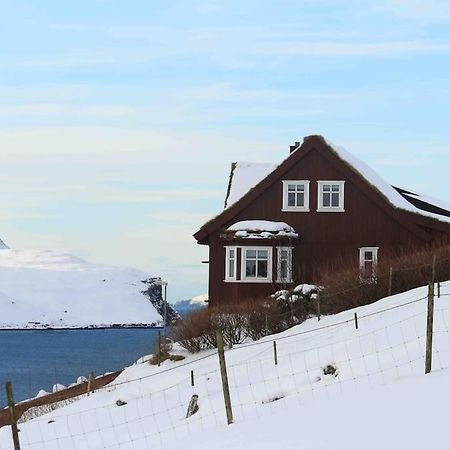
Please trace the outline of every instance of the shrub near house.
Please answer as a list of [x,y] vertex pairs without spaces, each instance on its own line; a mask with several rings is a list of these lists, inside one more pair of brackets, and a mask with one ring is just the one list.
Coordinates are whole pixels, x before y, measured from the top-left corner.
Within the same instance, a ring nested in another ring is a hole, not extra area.
[[194,235],[198,243],[209,246],[209,303],[214,306],[254,298],[264,298],[284,288],[291,289],[298,283],[319,283],[325,271],[333,273],[344,267],[358,268],[358,280],[376,280],[378,268],[395,258],[435,246],[444,246],[450,244],[450,207],[442,203],[386,183],[367,165],[340,147],[332,145],[320,136],[310,136],[292,146],[290,156],[278,166],[271,164],[233,163],[224,211],[206,224]]

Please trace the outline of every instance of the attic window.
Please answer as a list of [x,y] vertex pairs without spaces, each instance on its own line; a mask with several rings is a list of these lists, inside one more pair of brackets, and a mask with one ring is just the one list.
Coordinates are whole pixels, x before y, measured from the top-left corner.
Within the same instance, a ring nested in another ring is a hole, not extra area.
[[299,180],[283,180],[283,204],[282,211],[309,211],[309,181]]
[[344,212],[344,187],[345,181],[318,181],[318,212]]

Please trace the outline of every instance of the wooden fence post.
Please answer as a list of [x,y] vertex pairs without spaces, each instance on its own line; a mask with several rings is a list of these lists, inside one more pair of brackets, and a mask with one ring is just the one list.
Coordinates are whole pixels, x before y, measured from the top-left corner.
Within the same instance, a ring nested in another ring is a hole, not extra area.
[[435,282],[436,274],[436,259],[437,259],[436,255],[433,255],[432,268],[432,277],[431,281],[434,283]]
[[321,307],[320,296],[321,295],[317,294],[317,313],[318,321],[322,320],[321,319]]
[[194,394],[194,396],[193,394],[189,403],[186,415],[186,419],[190,417],[195,414],[199,410],[198,401],[198,395]]
[[6,386],[6,392],[8,404],[10,415],[11,429],[14,446],[14,450],[20,450],[20,444],[18,432],[17,421],[16,415],[14,398],[13,394],[12,383],[7,381]]
[[426,343],[425,371],[425,375],[426,374],[430,373],[432,368],[432,349],[433,327],[434,305],[434,283],[430,282],[428,285],[428,301],[427,320]]
[[440,283],[438,280],[437,287],[437,296],[439,299],[441,294],[440,291]]
[[355,311],[354,316],[355,328],[358,329],[358,319],[357,314]]
[[389,283],[388,292],[388,296],[391,296],[392,294],[392,288],[393,274],[393,270],[392,266],[390,266],[389,273]]
[[161,333],[162,332],[158,331],[158,368],[161,364]]
[[191,370],[191,386],[193,387],[195,385],[194,376],[194,372],[195,371]]
[[273,345],[274,361],[275,365],[279,364],[278,363],[277,352],[277,346],[276,341],[273,341]]
[[95,391],[95,379],[94,374],[95,373],[91,372],[88,377],[88,381],[87,394],[89,397],[90,393],[91,393]]
[[233,423],[233,417],[231,401],[228,380],[224,350],[223,336],[221,330],[216,330],[216,337],[220,368],[224,398],[226,412],[227,418],[227,423],[229,424]]

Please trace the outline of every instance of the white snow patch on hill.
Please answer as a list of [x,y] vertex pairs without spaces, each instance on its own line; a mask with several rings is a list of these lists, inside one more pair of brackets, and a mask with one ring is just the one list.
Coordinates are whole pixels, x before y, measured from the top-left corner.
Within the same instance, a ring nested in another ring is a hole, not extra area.
[[[332,316],[324,316],[319,323],[315,317],[276,336],[269,336],[257,342],[240,345],[226,351],[234,423],[227,427],[218,359],[215,349],[196,355],[187,355],[187,359],[177,363],[166,361],[159,367],[143,363],[129,367],[109,386],[86,398],[21,425],[20,439],[24,447],[36,450],[56,450],[101,449],[143,450],[152,449],[216,450],[223,449],[262,450],[295,449],[322,450],[326,449],[355,450],[446,448],[448,444],[446,391],[450,382],[450,281],[441,286],[441,297],[435,299],[433,373],[424,376],[424,363],[427,293],[425,287],[383,299],[376,303]],[[199,411],[186,420],[187,405],[193,393],[198,395]],[[13,449],[10,429],[4,428],[0,430],[0,440],[6,450]],[[273,361],[273,340],[277,340],[278,366]],[[330,363],[337,368],[333,375],[324,370]],[[359,329],[355,328],[353,318],[355,311],[359,318]],[[195,373],[195,386],[191,386],[189,370]]]
[[40,250],[6,250],[0,250],[0,328],[62,328],[121,325],[153,324],[160,323],[161,317],[147,298],[141,292],[147,287],[142,281],[150,276],[139,270],[101,265],[90,263],[69,254]]

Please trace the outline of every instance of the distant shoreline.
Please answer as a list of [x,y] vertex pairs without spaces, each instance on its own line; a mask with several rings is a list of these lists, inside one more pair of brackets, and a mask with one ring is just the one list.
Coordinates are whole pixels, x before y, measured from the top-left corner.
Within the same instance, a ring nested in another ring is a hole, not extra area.
[[0,332],[15,331],[57,331],[96,330],[122,329],[163,329],[163,326],[157,326],[153,324],[147,324],[149,325],[141,324],[133,324],[131,325],[127,325],[95,326],[73,327],[47,327],[25,328],[20,327],[4,328],[0,328]]

